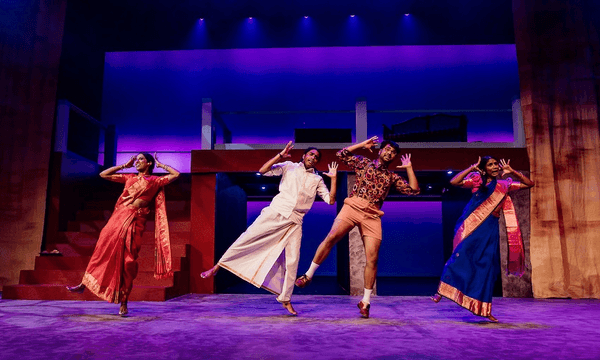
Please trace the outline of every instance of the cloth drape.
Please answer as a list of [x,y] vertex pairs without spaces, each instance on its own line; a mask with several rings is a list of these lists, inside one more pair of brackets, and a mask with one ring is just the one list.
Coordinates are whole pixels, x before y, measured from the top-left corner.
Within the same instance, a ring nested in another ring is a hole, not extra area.
[[536,298],[560,297],[579,298],[600,298],[600,140],[598,119],[600,56],[600,43],[598,39],[598,28],[593,26],[593,12],[585,8],[594,2],[567,0],[531,1],[513,0],[513,11],[521,93],[521,104],[532,178],[537,184],[531,191],[531,232],[530,245],[533,293]]

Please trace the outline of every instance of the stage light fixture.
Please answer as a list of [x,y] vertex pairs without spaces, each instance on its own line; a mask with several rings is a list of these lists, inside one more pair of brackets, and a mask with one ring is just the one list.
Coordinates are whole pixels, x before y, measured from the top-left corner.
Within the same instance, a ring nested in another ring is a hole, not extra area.
[[349,16],[352,18],[354,18],[356,16],[353,14]]
[[454,172],[452,170],[448,170],[447,173],[449,175],[450,175]]
[[404,16],[409,16],[410,14],[409,13],[405,13]]
[[308,19],[310,17],[306,15],[306,16],[303,17],[306,19]]
[[262,186],[261,188],[262,190],[266,190],[266,186]]

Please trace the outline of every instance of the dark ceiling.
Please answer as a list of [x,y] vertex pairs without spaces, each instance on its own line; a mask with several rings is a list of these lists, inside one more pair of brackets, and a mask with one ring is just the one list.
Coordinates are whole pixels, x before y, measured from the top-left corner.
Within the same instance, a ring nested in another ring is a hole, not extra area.
[[[243,48],[250,47],[375,46],[382,45],[477,44],[514,44],[511,0],[406,0],[402,1],[312,0],[209,0],[115,0],[93,1],[68,0],[60,68],[58,96],[69,100],[95,117],[100,118],[104,59],[104,52],[117,51]],[[242,26],[249,16],[253,16],[261,31],[259,37],[250,42],[243,36]],[[305,15],[311,16],[311,37],[298,36],[299,25]],[[200,18],[204,18],[202,42],[194,37]],[[349,17],[356,14],[354,32],[348,33]]]

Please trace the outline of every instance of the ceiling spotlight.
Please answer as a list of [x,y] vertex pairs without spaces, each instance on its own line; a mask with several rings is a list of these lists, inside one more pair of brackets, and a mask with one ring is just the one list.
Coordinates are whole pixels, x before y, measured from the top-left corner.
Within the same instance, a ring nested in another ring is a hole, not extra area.
[[448,170],[447,173],[449,175],[450,175],[454,172],[452,170]]
[[410,14],[409,13],[405,13],[404,16],[409,16]]
[[306,16],[303,17],[306,19],[308,19],[310,17],[306,15]]
[[251,20],[254,18],[252,17],[247,18],[250,20]]
[[356,16],[353,14],[351,15],[349,16],[353,18]]
[[262,186],[261,188],[262,190],[266,190],[266,186]]

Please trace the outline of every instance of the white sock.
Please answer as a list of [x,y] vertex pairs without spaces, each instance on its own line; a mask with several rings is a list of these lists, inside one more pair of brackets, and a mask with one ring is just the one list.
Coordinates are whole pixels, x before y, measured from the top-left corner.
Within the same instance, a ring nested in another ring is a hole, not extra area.
[[373,289],[366,289],[365,287],[362,302],[366,304],[370,304],[370,299]]
[[305,273],[308,278],[312,279],[312,276],[313,278],[315,272],[320,265],[313,262],[312,261],[310,267],[306,273]]

